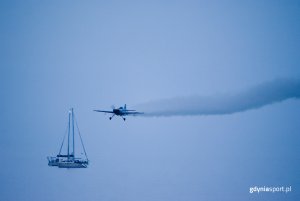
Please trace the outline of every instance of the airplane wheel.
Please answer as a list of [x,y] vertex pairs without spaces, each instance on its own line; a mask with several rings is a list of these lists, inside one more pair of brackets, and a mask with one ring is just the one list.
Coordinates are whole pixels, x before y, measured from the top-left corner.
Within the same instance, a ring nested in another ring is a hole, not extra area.
[[113,118],[110,117],[109,119],[111,120]]

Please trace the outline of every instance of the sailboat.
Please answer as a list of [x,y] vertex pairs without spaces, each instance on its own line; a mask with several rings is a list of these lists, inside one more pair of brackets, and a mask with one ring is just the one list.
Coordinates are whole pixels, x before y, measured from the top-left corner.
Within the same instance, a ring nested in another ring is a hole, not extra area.
[[[67,146],[67,152],[66,154],[62,154],[62,149],[64,144],[66,133],[64,137],[59,152],[56,157],[50,156],[47,157],[49,166],[56,166],[60,168],[87,168],[89,162],[84,145],[82,139],[74,114],[73,108],[71,108],[69,112],[68,119],[68,130],[67,135],[68,133]],[[84,158],[76,157],[75,154],[75,122],[78,132],[78,134],[80,138],[80,140],[85,156]]]

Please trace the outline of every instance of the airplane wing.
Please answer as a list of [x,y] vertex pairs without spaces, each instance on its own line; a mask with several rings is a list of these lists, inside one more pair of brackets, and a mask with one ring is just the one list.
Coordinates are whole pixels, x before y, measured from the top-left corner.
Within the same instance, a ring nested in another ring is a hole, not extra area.
[[113,113],[115,112],[109,111],[97,110],[93,110],[97,112],[109,113]]

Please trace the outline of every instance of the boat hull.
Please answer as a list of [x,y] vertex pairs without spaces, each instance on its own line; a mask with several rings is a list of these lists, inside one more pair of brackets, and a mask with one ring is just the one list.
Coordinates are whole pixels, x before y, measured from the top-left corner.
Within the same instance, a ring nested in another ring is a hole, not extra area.
[[85,163],[80,162],[70,161],[66,162],[59,162],[58,165],[59,168],[87,168],[88,163],[84,162]]

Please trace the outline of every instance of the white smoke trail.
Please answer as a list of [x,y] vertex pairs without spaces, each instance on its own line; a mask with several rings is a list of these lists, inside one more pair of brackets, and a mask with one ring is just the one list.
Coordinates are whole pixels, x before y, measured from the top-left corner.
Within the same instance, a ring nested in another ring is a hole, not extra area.
[[137,109],[144,112],[144,116],[171,116],[194,115],[214,115],[231,114],[261,107],[270,104],[286,100],[292,98],[300,98],[300,79],[277,79],[275,80],[258,85],[237,93],[231,94],[225,94],[209,96],[200,96],[178,97],[153,101],[136,106]]

